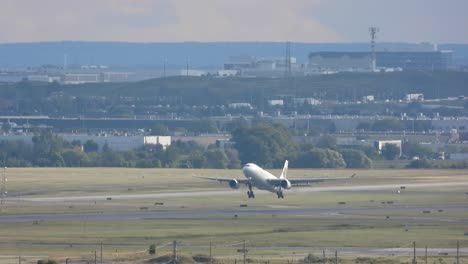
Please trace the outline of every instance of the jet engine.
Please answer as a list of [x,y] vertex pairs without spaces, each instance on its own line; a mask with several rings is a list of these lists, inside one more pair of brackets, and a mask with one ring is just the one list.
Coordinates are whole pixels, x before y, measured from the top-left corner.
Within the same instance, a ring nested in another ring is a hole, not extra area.
[[239,189],[240,187],[239,182],[235,179],[231,180],[230,179],[229,184],[230,188],[235,189]]
[[288,179],[283,179],[282,181],[281,179],[280,186],[284,189],[289,189],[291,188],[291,184],[290,181],[286,180]]

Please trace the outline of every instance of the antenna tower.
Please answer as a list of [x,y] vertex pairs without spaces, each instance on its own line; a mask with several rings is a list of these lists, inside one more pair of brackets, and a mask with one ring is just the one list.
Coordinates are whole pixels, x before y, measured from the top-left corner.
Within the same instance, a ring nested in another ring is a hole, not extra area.
[[287,41],[289,42],[286,42],[285,57],[285,77],[290,77],[291,75],[291,42]]
[[370,62],[371,70],[374,71],[376,70],[376,54],[375,45],[376,41],[375,41],[377,37],[377,33],[379,32],[379,28],[374,26],[372,26],[369,28],[369,32],[371,37],[371,60]]

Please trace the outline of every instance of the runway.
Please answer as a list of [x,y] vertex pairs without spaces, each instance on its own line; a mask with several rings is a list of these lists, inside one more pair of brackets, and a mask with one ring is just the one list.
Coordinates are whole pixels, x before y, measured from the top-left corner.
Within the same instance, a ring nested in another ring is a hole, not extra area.
[[[50,221],[119,221],[165,219],[229,218],[249,216],[332,216],[336,218],[343,217],[358,213],[361,215],[352,217],[364,220],[372,220],[375,216],[365,216],[365,213],[381,213],[404,212],[421,213],[425,211],[468,211],[468,205],[447,205],[415,206],[383,205],[377,204],[365,207],[359,206],[342,205],[334,207],[310,207],[276,206],[235,207],[222,209],[208,208],[180,208],[168,210],[164,207],[160,210],[154,209],[150,211],[126,212],[114,212],[67,214],[36,214],[0,215],[0,223],[17,222]],[[7,197],[3,202],[10,203],[51,203],[95,201],[110,199],[114,200],[126,200],[150,198],[159,198],[182,197],[187,198],[204,196],[235,196],[244,195],[243,191],[226,189],[222,191],[184,192],[129,194],[57,197]],[[286,192],[292,195],[296,192],[305,193],[343,191],[365,191],[388,190],[399,190],[401,186],[405,186],[405,191],[434,187],[468,186],[468,182],[435,182],[431,183],[412,183],[369,185],[339,186],[322,186],[291,189]],[[433,221],[458,221],[467,222],[468,218],[443,218],[430,215],[421,215],[421,217],[392,217],[390,221],[402,220],[407,221],[420,220]],[[269,192],[255,190],[260,195],[273,195]]]
[[[132,199],[157,198],[197,197],[226,196],[239,196],[241,191],[243,196],[244,191],[232,190],[226,186],[226,190],[219,191],[187,192],[174,192],[154,193],[132,194],[115,194],[103,195],[81,196],[42,197],[8,197],[4,200],[7,202],[58,202],[85,201],[89,201],[104,200],[108,198],[115,199],[123,199],[127,200]],[[337,186],[315,186],[295,188],[285,191],[286,195],[296,192],[305,193],[343,191],[361,191],[384,190],[398,190],[401,186],[405,186],[406,190],[416,188],[447,187],[453,187],[468,186],[468,182],[432,182],[430,183],[407,183],[391,184],[369,185]],[[264,191],[254,190],[261,195],[275,195]]]

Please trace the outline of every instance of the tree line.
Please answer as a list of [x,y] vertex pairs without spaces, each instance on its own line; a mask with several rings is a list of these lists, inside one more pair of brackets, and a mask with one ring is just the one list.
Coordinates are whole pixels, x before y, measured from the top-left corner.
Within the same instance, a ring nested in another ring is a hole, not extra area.
[[467,167],[465,163],[451,163],[447,165],[426,161],[435,159],[439,156],[430,147],[408,142],[404,143],[402,149],[392,144],[386,144],[380,152],[373,146],[338,146],[336,138],[328,134],[319,135],[306,143],[297,143],[293,138],[288,128],[277,124],[262,123],[251,127],[241,122],[237,128],[232,129],[232,140],[234,144],[221,149],[212,144],[206,148],[192,141],[187,142],[175,141],[165,149],[160,145],[146,145],[130,151],[115,151],[106,143],[100,148],[97,143],[92,140],[82,142],[75,140],[70,142],[47,130],[42,130],[34,135],[31,144],[22,140],[10,141],[4,140],[0,142],[0,162],[9,167],[117,167],[162,168],[200,168],[233,169],[240,168],[243,164],[252,162],[266,168],[280,168],[286,159],[290,160],[291,167],[296,168],[372,168],[374,160],[393,160],[400,159],[402,154],[403,158],[410,159],[417,157],[418,161],[411,162],[407,167],[412,168],[446,167],[451,168]]
[[221,169],[226,168],[240,168],[240,163],[236,149],[231,149],[222,150],[211,146],[207,149],[193,142],[187,142],[175,141],[164,150],[161,145],[146,145],[130,151],[114,151],[106,142],[100,149],[97,143],[92,140],[81,142],[77,140],[69,142],[64,140],[59,136],[48,131],[42,131],[33,136],[32,143],[28,143],[23,140],[9,141],[6,140],[0,141],[0,159],[4,166],[13,167],[30,167],[34,166],[41,167],[128,167],[151,168],[167,167],[168,168],[217,168]]

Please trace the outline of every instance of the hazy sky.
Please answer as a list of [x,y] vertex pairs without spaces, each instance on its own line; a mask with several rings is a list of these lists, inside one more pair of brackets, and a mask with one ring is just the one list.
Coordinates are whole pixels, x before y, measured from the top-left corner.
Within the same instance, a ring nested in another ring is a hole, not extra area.
[[379,41],[396,42],[468,43],[468,33],[466,29],[468,25],[468,0],[0,0],[0,43],[73,40],[94,41],[162,42],[183,41],[258,41],[329,42],[368,42],[368,26],[373,25],[380,26]]

